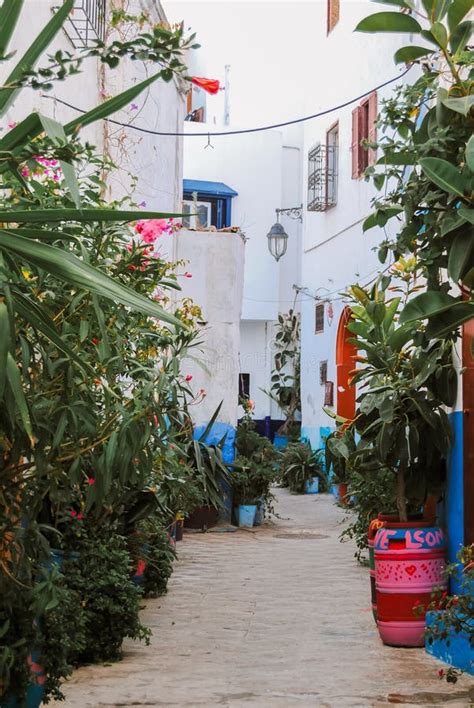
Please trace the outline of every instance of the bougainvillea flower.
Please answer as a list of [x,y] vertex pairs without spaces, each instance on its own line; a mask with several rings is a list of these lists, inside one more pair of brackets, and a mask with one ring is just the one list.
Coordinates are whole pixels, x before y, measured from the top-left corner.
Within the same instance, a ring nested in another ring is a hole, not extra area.
[[140,234],[141,237],[144,242],[150,244],[155,242],[163,233],[169,231],[168,221],[165,219],[152,219],[148,220],[144,220],[138,221],[135,227],[135,231]]
[[69,512],[71,517],[73,518],[77,517],[78,514],[77,511],[73,510],[69,510],[71,511]]
[[12,122],[8,123],[8,128],[11,129],[15,128],[17,125],[17,123],[15,122]]
[[188,278],[192,278],[193,277],[192,274],[186,271],[184,274],[184,277]]
[[95,478],[89,478],[91,477],[87,478],[87,483],[89,486],[93,486],[95,483]]
[[138,110],[139,106],[137,105],[139,104],[133,103],[130,105],[130,110]]
[[193,376],[189,374],[185,376],[185,380],[186,382],[190,382],[192,380]]

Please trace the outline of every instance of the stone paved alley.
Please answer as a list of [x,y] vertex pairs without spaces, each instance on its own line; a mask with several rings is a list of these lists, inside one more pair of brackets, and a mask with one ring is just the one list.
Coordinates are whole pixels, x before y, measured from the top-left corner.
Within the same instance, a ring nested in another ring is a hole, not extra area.
[[179,547],[179,559],[166,597],[147,602],[143,620],[154,630],[151,647],[127,642],[124,661],[113,665],[85,667],[76,672],[65,688],[66,702],[53,705],[82,708],[90,706],[172,706],[277,707],[423,705],[469,706],[474,704],[474,682],[465,676],[454,686],[436,678],[440,664],[420,650],[386,648],[380,643],[370,611],[368,571],[354,562],[352,545],[338,543],[342,514],[329,495],[295,496],[279,489],[279,520],[253,531],[186,535]]

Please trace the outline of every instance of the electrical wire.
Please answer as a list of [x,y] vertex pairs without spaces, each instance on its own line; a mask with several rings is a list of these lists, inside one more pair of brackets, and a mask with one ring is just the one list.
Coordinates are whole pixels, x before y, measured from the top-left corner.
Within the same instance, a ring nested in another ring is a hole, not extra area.
[[[212,132],[208,131],[204,132],[173,132],[159,131],[148,129],[129,123],[129,124],[107,118],[102,119],[109,123],[133,130],[143,133],[160,136],[179,137],[206,137],[248,134],[267,131],[305,122],[321,117],[346,107],[387,86],[397,81],[406,75],[412,69],[413,63],[397,76],[382,83],[374,87],[360,95],[331,108],[306,116],[283,122],[262,126],[237,130]],[[55,101],[80,113],[87,113],[87,111],[56,97],[44,94],[41,94],[42,97]]]

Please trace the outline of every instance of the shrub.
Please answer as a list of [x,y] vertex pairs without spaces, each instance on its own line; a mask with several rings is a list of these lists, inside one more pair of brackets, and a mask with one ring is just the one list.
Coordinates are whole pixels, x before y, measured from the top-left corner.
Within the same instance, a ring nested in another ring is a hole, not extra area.
[[281,471],[281,483],[295,493],[304,493],[305,489],[305,483],[314,477],[319,477],[321,491],[327,490],[327,481],[322,466],[321,453],[313,450],[308,442],[290,443],[284,450],[281,457],[280,467]]

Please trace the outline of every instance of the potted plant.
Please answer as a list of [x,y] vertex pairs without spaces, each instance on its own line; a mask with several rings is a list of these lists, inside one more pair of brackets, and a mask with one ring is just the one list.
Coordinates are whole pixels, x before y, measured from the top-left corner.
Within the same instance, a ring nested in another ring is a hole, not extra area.
[[307,442],[290,443],[282,453],[280,460],[280,475],[281,483],[295,493],[315,493],[326,490],[326,478],[322,468],[321,455],[319,451],[313,451],[308,441]]
[[[456,391],[456,379],[453,375],[452,342],[439,341],[418,343],[418,324],[400,325],[397,318],[401,297],[387,298],[394,293],[390,277],[378,279],[370,292],[358,286],[352,286],[352,322],[347,326],[356,336],[354,343],[358,346],[360,368],[354,371],[352,385],[363,382],[354,421],[337,419],[341,427],[326,441],[330,454],[344,461],[345,465],[366,476],[383,468],[393,475],[395,489],[396,513],[385,520],[385,528],[379,530],[375,538],[375,548],[378,624],[382,640],[389,644],[418,646],[423,643],[423,620],[413,614],[413,604],[424,602],[436,584],[444,584],[441,572],[444,560],[445,544],[442,530],[434,526],[434,519],[409,519],[409,512],[420,510],[430,495],[439,495],[442,486],[445,461],[452,439],[452,433],[444,406],[452,405]],[[390,585],[393,563],[402,568],[399,587]],[[418,550],[425,554],[425,565],[414,558]],[[403,287],[410,293],[409,278]],[[405,580],[413,590],[408,592]],[[352,449],[352,442],[357,436],[357,442]]]

